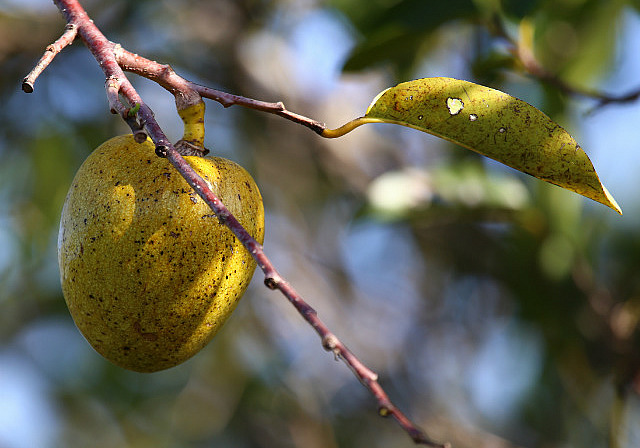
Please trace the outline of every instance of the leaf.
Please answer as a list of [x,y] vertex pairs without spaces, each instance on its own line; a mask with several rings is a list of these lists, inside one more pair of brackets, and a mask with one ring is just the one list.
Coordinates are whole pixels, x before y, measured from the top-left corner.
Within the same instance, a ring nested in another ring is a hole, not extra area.
[[537,178],[575,192],[609,207],[621,214],[621,209],[600,181],[589,158],[572,137],[560,126],[539,110],[527,103],[495,89],[452,78],[425,78],[399,84],[380,93],[372,102],[365,115],[334,130],[324,130],[323,137],[338,137],[364,123],[392,123],[411,127],[451,141]]
[[421,0],[369,1],[364,8],[361,2],[337,0],[333,2],[351,21],[363,38],[352,51],[343,67],[343,71],[359,71],[376,65],[389,63],[401,72],[407,71],[420,59],[422,54],[429,45],[428,41],[433,32],[443,25],[455,21],[470,19],[480,14],[474,0],[449,0],[445,2],[432,2]]

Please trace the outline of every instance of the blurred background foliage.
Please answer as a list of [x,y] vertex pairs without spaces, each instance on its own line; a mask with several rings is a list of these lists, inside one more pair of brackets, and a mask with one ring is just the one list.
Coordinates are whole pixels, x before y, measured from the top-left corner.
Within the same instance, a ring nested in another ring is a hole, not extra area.
[[[216,154],[238,161],[253,174],[263,193],[267,214],[266,250],[281,271],[353,351],[376,372],[394,401],[434,438],[453,442],[455,447],[640,447],[640,203],[638,199],[640,156],[635,130],[640,114],[638,102],[599,106],[594,100],[563,92],[526,74],[510,49],[523,20],[533,31],[533,53],[548,71],[575,88],[622,94],[640,86],[640,2],[633,0],[334,0],[86,1],[82,4],[108,38],[130,50],[171,65],[186,78],[230,92],[266,100],[283,100],[289,109],[337,126],[362,114],[376,93],[398,82],[426,76],[453,76],[495,87],[536,105],[569,130],[581,143],[626,214],[622,217],[584,198],[519,174],[460,148],[413,130],[384,125],[363,127],[338,140],[326,140],[290,122],[253,111],[208,104],[207,145]],[[412,442],[396,425],[377,416],[374,401],[346,368],[322,350],[317,337],[281,296],[264,288],[259,274],[228,325],[205,350],[181,366],[152,375],[137,374],[114,367],[94,352],[75,328],[61,296],[56,257],[57,227],[61,206],[75,170],[94,147],[111,136],[128,131],[119,118],[109,114],[99,67],[79,41],[59,55],[27,96],[19,85],[49,43],[61,34],[65,23],[50,1],[1,0],[0,11],[0,447],[410,447]],[[170,95],[145,79],[132,79],[172,139],[180,138],[181,125]]]

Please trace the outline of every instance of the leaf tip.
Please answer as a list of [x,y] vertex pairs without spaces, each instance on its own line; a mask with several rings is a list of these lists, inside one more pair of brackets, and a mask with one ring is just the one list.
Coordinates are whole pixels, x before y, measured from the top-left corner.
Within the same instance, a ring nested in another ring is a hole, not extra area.
[[621,208],[617,202],[609,192],[604,185],[602,187],[604,194],[605,197],[608,202],[604,202],[602,203],[608,206],[617,212],[621,215],[623,214]]

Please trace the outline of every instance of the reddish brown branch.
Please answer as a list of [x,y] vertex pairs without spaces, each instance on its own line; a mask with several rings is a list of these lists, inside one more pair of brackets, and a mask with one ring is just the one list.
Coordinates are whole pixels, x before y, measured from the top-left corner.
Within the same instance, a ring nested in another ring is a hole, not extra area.
[[[77,0],[54,0],[69,25],[75,28],[87,47],[97,60],[105,75],[106,81],[105,85],[110,106],[112,112],[120,113],[135,133],[144,127],[155,144],[160,147],[172,146],[170,142],[156,121],[151,110],[143,101],[133,87],[114,57],[114,50],[115,44],[107,40],[86,13]],[[129,109],[121,104],[119,98],[120,94],[128,100],[130,108],[139,105],[137,114],[139,122],[134,125],[128,113]]]
[[122,69],[139,75],[154,81],[175,95],[178,108],[182,108],[181,101],[186,101],[186,104],[193,104],[193,95],[197,95],[197,99],[206,98],[216,101],[226,108],[235,105],[274,114],[307,127],[319,134],[326,128],[325,124],[287,110],[282,102],[266,102],[224,92],[191,82],[176,74],[174,70],[167,64],[161,64],[132,53],[117,45],[115,49],[115,56]]
[[37,78],[52,61],[61,50],[73,42],[77,34],[77,28],[73,23],[68,23],[62,36],[53,43],[47,46],[43,55],[32,71],[23,79],[22,86],[22,90],[26,93],[32,93],[34,90],[34,84]]
[[[447,446],[432,441],[405,416],[391,401],[377,380],[378,376],[363,364],[326,326],[318,317],[316,311],[308,305],[289,283],[281,277],[265,254],[262,247],[243,227],[214,193],[209,188],[206,183],[189,165],[167,138],[156,121],[151,110],[137,93],[125,75],[123,69],[148,78],[158,83],[174,94],[177,106],[183,108],[200,101],[202,97],[213,99],[226,107],[236,104],[281,116],[319,132],[325,127],[320,123],[288,111],[282,103],[267,103],[225,93],[194,84],[180,77],[167,65],[163,65],[131,53],[106,39],[76,0],[54,0],[67,21],[70,29],[76,30],[102,68],[106,79],[105,87],[111,111],[119,114],[129,123],[134,133],[144,127],[155,144],[157,156],[166,157],[191,186],[209,206],[221,222],[225,224],[252,255],[265,275],[265,285],[271,289],[278,289],[294,306],[307,322],[311,325],[321,338],[323,347],[345,362],[355,375],[375,397],[381,416],[393,416],[416,444],[421,444],[434,448],[443,448]],[[122,103],[121,96],[129,103],[129,108]]]
[[253,109],[277,115],[299,124],[307,127],[320,135],[327,126],[323,123],[292,112],[286,109],[282,102],[268,102],[260,101],[236,95],[230,94],[196,84],[192,84],[193,88],[199,92],[202,97],[208,98],[216,101],[227,107],[234,105],[240,105],[244,107]]

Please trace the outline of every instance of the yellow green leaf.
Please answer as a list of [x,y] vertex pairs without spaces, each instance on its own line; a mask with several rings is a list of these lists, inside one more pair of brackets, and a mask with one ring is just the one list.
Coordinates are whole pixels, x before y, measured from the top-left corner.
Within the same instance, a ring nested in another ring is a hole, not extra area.
[[365,123],[392,123],[411,127],[451,141],[537,178],[575,192],[609,207],[621,214],[621,208],[600,181],[591,161],[579,145],[563,128],[530,104],[497,90],[465,81],[451,78],[426,78],[399,84],[380,93],[373,101],[364,116],[356,119],[335,130],[326,129],[322,135],[329,138],[338,137]]

